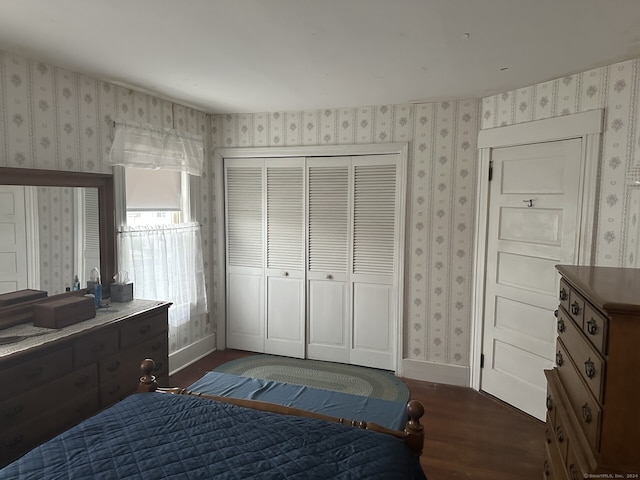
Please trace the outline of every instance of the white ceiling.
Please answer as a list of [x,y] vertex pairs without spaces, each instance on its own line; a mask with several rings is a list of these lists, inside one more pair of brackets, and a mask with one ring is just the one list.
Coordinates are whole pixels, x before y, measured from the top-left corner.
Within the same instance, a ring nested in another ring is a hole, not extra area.
[[480,98],[640,56],[640,0],[0,0],[0,49],[214,113],[265,112],[428,102],[467,98]]

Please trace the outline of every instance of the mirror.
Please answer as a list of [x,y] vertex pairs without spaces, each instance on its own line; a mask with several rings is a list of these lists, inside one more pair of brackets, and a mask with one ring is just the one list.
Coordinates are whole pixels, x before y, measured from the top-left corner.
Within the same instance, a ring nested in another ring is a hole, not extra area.
[[85,288],[92,267],[98,265],[105,285],[113,277],[115,266],[115,246],[113,180],[112,175],[0,167],[0,293],[30,288],[44,290],[53,295],[64,292],[67,286],[73,289],[74,277],[78,275],[81,288]]

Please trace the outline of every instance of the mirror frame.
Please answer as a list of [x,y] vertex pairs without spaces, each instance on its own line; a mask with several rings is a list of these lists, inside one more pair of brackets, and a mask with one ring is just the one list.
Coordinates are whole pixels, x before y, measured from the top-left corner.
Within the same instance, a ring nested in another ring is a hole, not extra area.
[[0,184],[5,185],[45,186],[68,187],[85,187],[98,188],[99,212],[100,264],[100,270],[105,290],[104,294],[107,295],[116,270],[115,237],[114,175],[56,170],[49,170],[26,168],[0,167]]

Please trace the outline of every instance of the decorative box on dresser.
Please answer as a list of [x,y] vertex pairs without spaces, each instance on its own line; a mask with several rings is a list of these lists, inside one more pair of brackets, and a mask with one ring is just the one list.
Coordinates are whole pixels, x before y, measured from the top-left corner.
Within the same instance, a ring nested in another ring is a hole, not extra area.
[[[113,303],[107,308],[97,310],[96,317],[59,329],[35,328],[32,323],[24,323],[0,330],[0,466],[7,464],[37,445],[106,407],[120,400],[136,390],[138,381],[132,374],[143,359],[149,356],[156,361],[156,375],[160,384],[168,384],[168,309],[171,303],[145,300],[135,300],[125,303]],[[12,337],[18,341],[2,345],[1,341]]]
[[561,275],[557,319],[556,367],[545,371],[548,386],[546,444],[543,479],[623,478],[639,478],[640,470],[640,269],[557,265]]

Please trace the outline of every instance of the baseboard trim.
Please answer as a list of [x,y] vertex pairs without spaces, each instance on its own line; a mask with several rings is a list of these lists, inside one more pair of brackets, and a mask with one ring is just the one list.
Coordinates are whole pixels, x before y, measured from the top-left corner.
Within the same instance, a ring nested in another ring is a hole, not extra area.
[[216,350],[216,333],[204,337],[189,345],[169,355],[169,375],[172,375],[187,367]]
[[425,361],[406,359],[402,359],[402,376],[409,379],[439,383],[460,386],[469,386],[469,367],[465,366],[451,365]]

